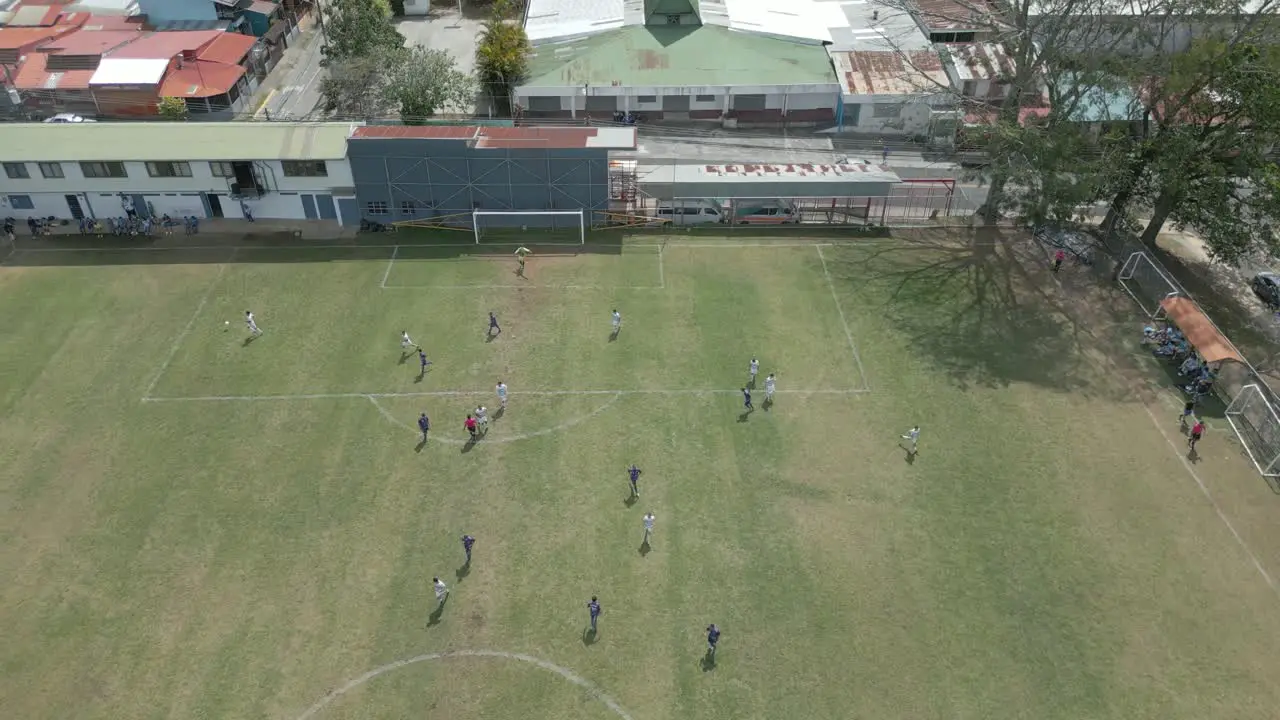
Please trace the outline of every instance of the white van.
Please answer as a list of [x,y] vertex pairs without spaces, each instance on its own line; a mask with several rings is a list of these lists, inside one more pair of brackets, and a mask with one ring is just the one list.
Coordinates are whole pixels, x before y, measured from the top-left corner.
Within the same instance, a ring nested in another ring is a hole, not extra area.
[[740,224],[791,224],[800,222],[800,214],[793,204],[784,200],[771,200],[761,201],[745,200],[736,202],[734,208],[733,222]]
[[678,225],[694,225],[718,223],[724,222],[725,214],[723,209],[716,201],[708,199],[699,199],[689,200],[680,200],[660,201],[657,207],[656,216],[660,222]]

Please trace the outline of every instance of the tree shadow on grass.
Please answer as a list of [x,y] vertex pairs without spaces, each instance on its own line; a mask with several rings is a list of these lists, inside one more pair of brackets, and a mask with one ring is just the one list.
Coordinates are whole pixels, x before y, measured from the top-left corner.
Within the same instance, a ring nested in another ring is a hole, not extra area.
[[868,311],[883,313],[889,325],[907,337],[911,348],[943,371],[958,387],[1003,387],[1013,383],[1029,383],[1058,390],[1077,392],[1091,390],[1094,373],[1082,352],[1088,333],[1054,285],[1046,262],[1035,268],[1035,248],[1025,234],[1004,228],[980,228],[910,233],[892,242],[856,246],[828,253],[827,268],[837,286],[874,288]]

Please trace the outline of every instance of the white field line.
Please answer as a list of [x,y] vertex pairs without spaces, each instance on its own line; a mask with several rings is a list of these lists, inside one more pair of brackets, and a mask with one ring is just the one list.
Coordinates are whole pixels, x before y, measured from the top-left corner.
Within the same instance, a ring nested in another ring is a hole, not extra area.
[[426,284],[422,285],[401,285],[393,286],[383,285],[380,289],[393,290],[475,290],[498,289],[539,289],[572,290],[657,290],[665,289],[661,286],[613,286],[591,285],[542,285],[520,284],[483,284],[461,285],[441,285]]
[[[223,395],[154,397],[146,396],[140,399],[145,403],[301,401],[337,399],[364,399],[492,396],[494,390],[447,390],[412,392],[346,392],[299,394]],[[605,389],[571,390],[535,390],[510,392],[511,397],[529,396],[542,397],[611,395],[624,396],[684,396],[739,395],[741,391],[736,389]],[[802,396],[855,396],[870,393],[868,388],[850,389],[779,390],[774,394]]]
[[1234,538],[1236,542],[1251,561],[1257,571],[1265,581],[1271,590],[1280,596],[1280,588],[1248,545],[1211,494],[1206,484],[1182,451],[1178,447],[1169,436],[1155,415],[1144,402],[1142,407],[1162,437],[1166,440],[1174,454],[1178,457],[1187,471],[1193,479],[1201,492]]
[[161,378],[167,370],[182,344],[188,336],[220,281],[230,263],[234,261],[236,250],[232,251],[226,262],[220,264],[214,279],[210,283],[187,323],[173,342],[161,364],[144,391],[144,397],[149,396]]
[[833,282],[821,245],[818,245],[816,250],[821,262],[823,273],[841,322],[850,349],[857,366],[863,388],[870,392],[870,383],[856,346],[849,326]]
[[[556,425],[542,428],[536,431],[511,435],[499,434],[490,438],[488,428],[479,442],[486,444],[515,442],[542,436],[566,430],[587,421],[612,407],[623,395],[615,394],[602,405],[588,413],[570,418]],[[420,435],[419,429],[398,419],[378,403],[376,398],[370,396],[369,399],[385,419],[394,424],[409,430],[416,435]],[[447,436],[431,434],[430,442],[454,445],[468,445],[470,440],[463,440]],[[494,416],[489,422],[489,428],[498,427],[498,417]]]
[[388,288],[387,282],[394,266],[399,250],[400,246],[396,245],[393,250],[391,257],[388,261],[387,266],[381,280],[380,287],[384,289]]
[[455,658],[492,658],[514,660],[530,664],[553,673],[578,686],[604,705],[622,720],[632,720],[631,715],[615,700],[606,694],[596,685],[566,668],[529,655],[500,651],[478,650],[458,650],[447,652],[425,654],[380,666],[357,677],[330,691],[326,695],[297,717],[296,720],[310,720],[340,697],[384,674],[425,661]]

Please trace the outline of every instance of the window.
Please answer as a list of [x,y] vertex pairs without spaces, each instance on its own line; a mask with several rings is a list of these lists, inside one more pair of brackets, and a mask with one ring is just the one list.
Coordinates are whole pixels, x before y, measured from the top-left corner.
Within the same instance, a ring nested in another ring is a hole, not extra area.
[[735,111],[762,111],[766,109],[767,101],[766,95],[762,94],[742,94],[742,95],[732,95],[732,106]]
[[283,174],[288,177],[327,177],[327,167],[325,161],[320,160],[318,161],[282,161]]
[[63,178],[64,174],[60,163],[38,163],[41,172],[44,178]]
[[900,117],[901,109],[901,105],[896,103],[878,103],[873,106],[873,117],[877,119],[895,119]]
[[4,163],[4,169],[7,176],[12,179],[28,179],[30,176],[25,163]]
[[147,162],[146,167],[148,172],[151,177],[160,177],[164,178],[175,177],[191,177],[191,169],[188,162]]
[[388,203],[384,201],[372,201],[367,203],[366,204],[366,213],[370,215],[388,215]]
[[404,215],[411,215],[415,214],[417,203],[411,200],[409,201],[402,201],[400,204],[400,213]]
[[707,103],[716,102],[717,96],[713,95],[695,95],[695,101],[701,103]]
[[84,177],[89,178],[125,178],[128,176],[123,162],[81,162],[80,165]]
[[962,87],[962,95],[970,97],[977,95],[977,83],[973,80],[964,80]]
[[10,207],[15,210],[30,210],[34,209],[33,201],[29,195],[9,195],[8,200]]
[[560,96],[534,96],[528,98],[528,110],[532,112],[559,112],[562,108]]
[[221,161],[209,162],[212,175],[216,177],[231,178],[235,176],[233,163]]
[[637,97],[637,102],[640,104],[656,104],[658,100],[657,96],[653,95],[643,95]]

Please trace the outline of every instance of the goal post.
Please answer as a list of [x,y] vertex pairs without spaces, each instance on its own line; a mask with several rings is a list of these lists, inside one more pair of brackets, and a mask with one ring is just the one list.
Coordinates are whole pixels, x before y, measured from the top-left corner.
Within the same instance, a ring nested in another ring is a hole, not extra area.
[[1269,393],[1256,384],[1244,386],[1227,407],[1226,416],[1259,473],[1267,477],[1280,477],[1280,417]]
[[571,210],[530,210],[526,211],[492,210],[473,210],[473,227],[476,244],[491,243],[495,244],[534,242],[541,244],[585,244],[585,213],[583,209]]
[[1156,319],[1163,317],[1164,313],[1161,303],[1168,297],[1184,295],[1180,286],[1152,260],[1146,252],[1139,251],[1131,254],[1126,260],[1120,270],[1117,279],[1122,288],[1134,299],[1149,318]]

